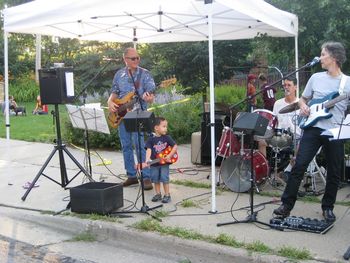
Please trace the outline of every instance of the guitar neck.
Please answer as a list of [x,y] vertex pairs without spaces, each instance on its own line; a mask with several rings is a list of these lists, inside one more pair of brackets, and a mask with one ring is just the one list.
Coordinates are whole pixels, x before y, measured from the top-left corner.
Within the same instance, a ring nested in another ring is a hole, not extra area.
[[340,95],[335,98],[331,100],[326,102],[324,105],[324,107],[328,109],[331,108],[337,103],[349,97],[349,95],[347,94],[342,94],[344,95]]

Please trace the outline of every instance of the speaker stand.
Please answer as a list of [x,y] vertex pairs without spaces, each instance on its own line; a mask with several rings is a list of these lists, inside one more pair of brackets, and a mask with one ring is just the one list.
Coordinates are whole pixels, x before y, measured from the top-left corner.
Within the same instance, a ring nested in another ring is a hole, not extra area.
[[253,147],[254,143],[254,132],[252,132],[250,140],[250,152],[251,158],[250,162],[251,176],[250,180],[251,184],[250,189],[250,213],[246,219],[244,220],[233,221],[229,222],[219,223],[216,225],[219,227],[225,225],[233,224],[246,223],[258,223],[270,227],[270,224],[263,222],[258,220],[257,217],[258,212],[254,210],[254,197],[255,179],[253,161],[254,151]]
[[[49,156],[40,170],[34,179],[21,199],[25,201],[28,195],[41,175],[45,177],[64,188],[78,176],[82,171],[92,183],[94,181],[91,176],[84,168],[74,157],[68,150],[65,144],[62,144],[60,125],[59,113],[58,104],[55,104],[55,109],[54,114],[56,125],[56,144],[53,149]],[[59,157],[60,168],[61,178],[61,182],[59,182],[45,174],[44,175],[44,171],[50,162],[53,157],[58,151]],[[80,169],[69,181],[67,174],[64,156],[65,152],[68,156],[76,165]]]

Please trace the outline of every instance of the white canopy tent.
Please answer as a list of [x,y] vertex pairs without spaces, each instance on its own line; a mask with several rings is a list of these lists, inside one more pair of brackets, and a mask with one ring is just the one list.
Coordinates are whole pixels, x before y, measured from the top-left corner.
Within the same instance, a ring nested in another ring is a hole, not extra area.
[[[215,123],[214,95],[213,40],[224,40],[247,39],[264,34],[274,37],[295,37],[295,63],[298,68],[298,50],[297,46],[298,24],[298,18],[293,14],[280,10],[261,0],[123,0],[62,0],[58,1],[46,0],[37,0],[28,3],[3,10],[4,22],[4,64],[6,107],[6,132],[8,140],[10,130],[8,106],[8,33],[22,33],[57,36],[61,37],[76,38],[83,40],[94,40],[120,42],[149,43],[197,41],[208,41],[209,51],[210,108],[210,123]],[[212,124],[211,129],[211,148],[212,212],[216,212],[215,187],[215,130]]]

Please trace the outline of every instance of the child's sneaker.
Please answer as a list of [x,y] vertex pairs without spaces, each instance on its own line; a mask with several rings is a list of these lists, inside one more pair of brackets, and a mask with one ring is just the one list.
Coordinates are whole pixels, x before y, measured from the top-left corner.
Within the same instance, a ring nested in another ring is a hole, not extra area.
[[162,198],[162,203],[169,203],[171,200],[171,196],[169,195],[164,195],[163,200]]
[[158,194],[154,195],[151,201],[154,202],[156,202],[162,200],[162,198],[161,194]]

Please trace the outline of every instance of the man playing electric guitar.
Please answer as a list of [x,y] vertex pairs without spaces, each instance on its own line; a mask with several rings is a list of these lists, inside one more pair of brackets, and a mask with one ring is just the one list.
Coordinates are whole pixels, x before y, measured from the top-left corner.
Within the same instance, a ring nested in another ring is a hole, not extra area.
[[[108,108],[111,113],[117,113],[121,105],[116,102],[121,101],[131,94],[135,94],[138,98],[130,107],[136,109],[147,110],[147,104],[153,102],[154,98],[155,83],[149,71],[143,68],[139,67],[140,58],[135,48],[127,48],[124,52],[123,57],[126,67],[123,68],[117,71],[114,77],[111,92],[108,101]],[[133,144],[137,152],[140,148],[142,159],[138,163],[145,162],[145,157],[144,136],[141,132],[141,146],[138,145],[138,132],[127,132],[121,117],[117,125],[124,158],[124,165],[128,179],[123,184],[125,187],[134,184],[138,184],[138,180],[136,176],[137,172],[135,168],[135,161],[134,159]],[[150,169],[147,168],[142,170],[144,181],[144,190],[150,190],[153,188],[150,178]],[[136,153],[137,157],[139,157],[139,153]]]
[[[344,158],[344,146],[342,141],[338,140],[330,140],[326,137],[321,135],[324,130],[332,128],[341,123],[342,118],[347,107],[348,100],[342,100],[337,103],[328,111],[332,114],[326,118],[321,118],[304,128],[303,134],[300,142],[295,164],[288,179],[287,184],[281,199],[283,204],[278,208],[274,210],[274,214],[284,217],[288,217],[295,204],[300,183],[309,164],[321,146],[325,151],[327,163],[327,177],[325,190],[321,206],[324,219],[329,222],[333,222],[337,219],[333,211],[334,205],[336,198],[342,170],[341,165]],[[335,42],[326,42],[322,46],[320,61],[322,67],[326,71],[313,74],[309,80],[299,101],[300,115],[305,116],[310,116],[310,105],[308,103],[310,100],[321,99],[334,92],[341,94],[350,92],[350,79],[342,73],[341,68],[346,59],[345,48],[341,43]]]

